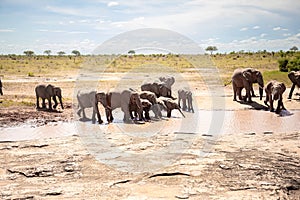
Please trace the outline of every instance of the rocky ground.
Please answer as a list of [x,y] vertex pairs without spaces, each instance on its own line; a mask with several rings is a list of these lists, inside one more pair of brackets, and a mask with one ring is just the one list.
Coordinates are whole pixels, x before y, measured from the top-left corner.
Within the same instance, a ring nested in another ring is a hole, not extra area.
[[[174,135],[195,134],[193,139],[186,151],[177,153],[175,161],[156,170],[126,171],[113,166],[96,158],[94,152],[91,152],[82,136],[75,133],[71,136],[57,137],[20,141],[0,141],[0,199],[143,199],[299,199],[300,193],[300,130],[290,131],[269,131],[268,127],[259,132],[255,131],[230,131],[217,136],[198,133],[178,132],[168,132],[181,118],[175,117],[167,121],[164,126],[164,133],[142,142],[138,139],[127,141],[122,136],[114,135],[113,130],[121,126],[116,122],[109,125],[92,125],[107,130],[104,137],[115,141],[107,146],[121,149],[138,157],[152,151],[159,151],[163,147],[168,146]],[[66,122],[72,123],[76,120],[70,99],[65,104],[65,110],[56,112],[38,111],[32,106],[21,106],[0,108],[0,130],[5,131],[8,127],[30,124],[34,127],[42,127],[49,123]],[[249,105],[232,101],[231,88],[227,87],[224,96],[218,96],[217,101],[225,97],[226,108],[228,111],[239,110],[247,113],[257,109],[265,109],[261,102],[255,99],[255,103]],[[298,123],[297,118],[300,107],[300,102],[297,96],[292,101],[284,100],[285,105],[291,113],[291,123]],[[198,104],[198,109],[207,110],[211,107],[209,97],[204,95],[200,92],[194,96]],[[271,112],[269,120],[287,120]],[[240,127],[249,125],[247,120],[239,117]],[[97,148],[98,143],[94,142],[90,144]],[[140,126],[141,128],[150,124],[149,123]],[[205,119],[205,116],[201,116],[200,120]],[[221,108],[217,106],[217,110]]]

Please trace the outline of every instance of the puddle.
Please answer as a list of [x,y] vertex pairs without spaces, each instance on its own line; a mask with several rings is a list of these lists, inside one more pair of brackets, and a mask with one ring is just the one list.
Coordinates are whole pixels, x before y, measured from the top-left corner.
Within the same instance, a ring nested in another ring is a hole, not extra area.
[[14,141],[31,140],[47,138],[52,138],[68,136],[76,134],[76,129],[74,123],[70,123],[62,122],[60,123],[50,124],[43,126],[35,127],[27,125],[8,128],[0,128],[0,141]]

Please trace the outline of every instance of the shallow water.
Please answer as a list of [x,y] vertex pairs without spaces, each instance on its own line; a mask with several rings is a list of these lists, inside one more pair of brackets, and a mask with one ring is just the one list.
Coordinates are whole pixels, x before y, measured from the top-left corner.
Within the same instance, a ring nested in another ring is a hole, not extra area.
[[33,127],[29,125],[25,125],[17,127],[5,128],[0,128],[0,141],[12,141],[29,140],[45,138],[63,137],[77,134],[78,135],[85,134],[85,129],[82,129],[82,124],[84,124],[92,126],[94,132],[116,132],[127,135],[131,137],[150,137],[159,133],[167,134],[165,133],[175,132],[179,134],[203,134],[215,136],[227,133],[253,133],[276,132],[291,132],[300,131],[300,110],[282,111],[280,115],[266,111],[258,110],[249,110],[227,111],[216,110],[212,111],[208,110],[199,110],[195,113],[184,112],[187,118],[182,118],[180,114],[177,112],[172,113],[173,118],[171,120],[166,118],[160,121],[153,121],[149,123],[141,124],[124,124],[120,118],[120,113],[117,113],[115,122],[109,125],[105,124],[99,125],[92,125],[91,121],[74,123],[68,123],[64,122],[37,127]]

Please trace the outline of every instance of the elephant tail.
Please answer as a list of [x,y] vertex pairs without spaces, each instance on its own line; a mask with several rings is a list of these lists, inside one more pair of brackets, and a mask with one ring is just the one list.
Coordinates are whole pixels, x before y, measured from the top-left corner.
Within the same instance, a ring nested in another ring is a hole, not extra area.
[[232,83],[232,80],[228,81],[230,82],[224,83],[224,86],[226,86]]

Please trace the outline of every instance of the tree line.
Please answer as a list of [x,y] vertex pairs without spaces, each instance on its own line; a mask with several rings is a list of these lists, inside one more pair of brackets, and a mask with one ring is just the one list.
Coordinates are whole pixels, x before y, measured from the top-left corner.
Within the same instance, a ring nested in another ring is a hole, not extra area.
[[[27,50],[23,52],[26,56],[33,56],[35,54],[34,51],[30,50]],[[76,56],[80,56],[82,54],[77,50],[72,50],[74,51],[70,52]],[[48,56],[50,56],[52,52],[51,50],[45,50],[43,53]],[[56,53],[58,54],[56,55],[63,56],[66,54],[64,51],[60,51]]]

